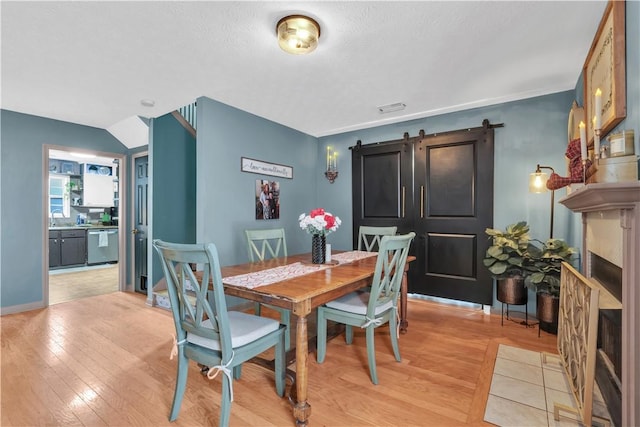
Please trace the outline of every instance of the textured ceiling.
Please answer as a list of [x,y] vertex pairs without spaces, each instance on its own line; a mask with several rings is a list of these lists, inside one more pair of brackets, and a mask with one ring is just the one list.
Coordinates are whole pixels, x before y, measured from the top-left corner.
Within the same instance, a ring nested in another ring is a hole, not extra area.
[[[2,70],[2,108],[106,129],[134,116],[157,117],[205,96],[315,136],[320,136],[556,92],[574,88],[607,1],[583,1],[353,2],[1,2]],[[322,27],[319,47],[311,55],[293,56],[278,49],[274,26],[281,17],[298,11],[314,17]],[[376,107],[397,102],[406,103],[405,110],[381,115]],[[141,99],[155,99],[154,108],[140,106]]]

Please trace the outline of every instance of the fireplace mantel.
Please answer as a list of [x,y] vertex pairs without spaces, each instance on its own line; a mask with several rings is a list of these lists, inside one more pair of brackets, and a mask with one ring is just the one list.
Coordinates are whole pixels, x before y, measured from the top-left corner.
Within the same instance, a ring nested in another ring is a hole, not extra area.
[[[622,426],[640,426],[640,407],[637,403],[640,398],[640,369],[639,365],[640,353],[640,268],[638,261],[640,257],[640,181],[615,183],[594,183],[581,187],[559,201],[572,211],[582,213],[583,233],[582,241],[583,245],[582,251],[584,263],[583,275],[591,278],[591,268],[588,254],[590,249],[600,246],[617,247],[621,255],[617,261],[622,271]],[[603,221],[609,226],[613,224],[614,233],[607,234],[593,232]]]
[[590,212],[603,210],[620,209],[634,209],[636,205],[640,202],[640,181],[633,182],[613,183],[601,183],[589,184],[574,191],[559,202],[574,212]]

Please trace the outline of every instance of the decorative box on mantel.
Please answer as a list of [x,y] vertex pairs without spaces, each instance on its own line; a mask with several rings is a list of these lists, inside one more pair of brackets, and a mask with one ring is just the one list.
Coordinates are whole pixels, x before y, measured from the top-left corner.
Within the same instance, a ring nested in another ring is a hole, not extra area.
[[596,171],[587,178],[587,183],[629,182],[638,181],[639,157],[635,155],[627,155],[625,156],[598,159],[590,168],[589,173]]
[[600,301],[598,328],[598,345],[596,367],[596,381],[603,394],[615,426],[640,426],[640,375],[640,191],[640,180],[631,182],[593,183],[577,189],[559,201],[572,211],[582,213],[583,233],[582,258],[584,262],[583,275],[590,281],[604,287],[617,302],[605,309]]

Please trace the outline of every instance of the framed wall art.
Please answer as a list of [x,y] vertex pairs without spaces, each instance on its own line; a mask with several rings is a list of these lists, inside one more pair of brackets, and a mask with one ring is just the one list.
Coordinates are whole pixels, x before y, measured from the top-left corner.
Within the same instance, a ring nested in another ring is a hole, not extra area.
[[246,172],[279,177],[283,178],[292,179],[293,177],[293,167],[289,166],[272,163],[254,159],[243,157],[241,157],[241,171]]
[[[625,2],[609,0],[603,16],[588,54],[583,69],[585,121],[588,142],[592,143],[594,134],[595,122],[597,115],[600,124],[601,134],[601,139],[626,117],[625,34]],[[596,92],[600,89],[600,99],[596,99]],[[596,104],[601,108],[597,111]]]

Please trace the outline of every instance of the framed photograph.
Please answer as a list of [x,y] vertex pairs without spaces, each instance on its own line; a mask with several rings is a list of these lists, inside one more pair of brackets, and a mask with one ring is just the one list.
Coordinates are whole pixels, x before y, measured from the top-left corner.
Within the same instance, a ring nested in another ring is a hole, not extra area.
[[256,220],[262,220],[279,219],[280,215],[280,185],[278,181],[260,180],[256,180],[255,189],[255,216]]
[[283,165],[267,162],[249,158],[241,157],[241,171],[246,172],[279,177],[283,178],[292,179],[293,177],[293,168],[290,166]]
[[595,96],[597,89],[601,90],[601,139],[626,117],[625,44],[625,2],[609,0],[603,16],[588,54],[583,68],[585,120],[588,141],[592,145],[594,126],[593,120],[596,114],[595,107]]

